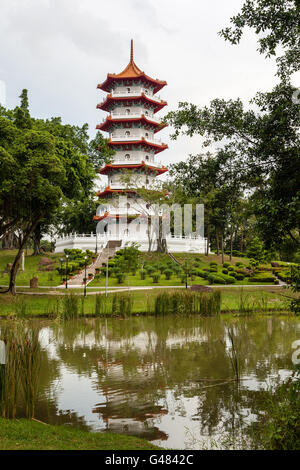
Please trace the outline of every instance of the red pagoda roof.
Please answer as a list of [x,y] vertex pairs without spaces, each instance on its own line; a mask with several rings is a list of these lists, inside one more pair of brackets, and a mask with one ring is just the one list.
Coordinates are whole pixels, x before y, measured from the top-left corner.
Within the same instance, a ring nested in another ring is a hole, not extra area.
[[148,165],[143,161],[139,164],[107,164],[101,169],[97,172],[103,175],[109,174],[112,170],[117,169],[139,169],[150,170],[151,172],[155,172],[158,174],[162,174],[169,170],[165,166],[160,167],[162,168],[149,165]]
[[163,143],[162,144],[158,144],[151,142],[147,141],[143,136],[140,140],[134,141],[121,141],[123,140],[117,141],[111,141],[111,139],[108,140],[108,144],[111,146],[120,145],[132,146],[130,145],[138,145],[138,144],[151,147],[154,148],[155,152],[154,153],[156,154],[168,148],[168,145]]
[[135,79],[135,80],[140,79],[154,86],[154,94],[167,84],[167,82],[162,80],[154,79],[148,76],[142,71],[139,68],[135,63],[133,59],[133,40],[131,40],[131,46],[130,61],[126,68],[122,72],[118,74],[108,74],[106,79],[102,84],[98,84],[97,88],[104,90],[102,91],[110,92],[111,86],[114,81]]
[[98,191],[96,194],[96,196],[101,197],[107,196],[116,193],[129,193],[136,194],[136,192],[135,190],[125,189],[111,189],[110,186],[106,186],[108,187],[105,187],[104,191]]
[[103,216],[93,216],[93,220],[96,221],[100,221],[106,218],[113,218],[120,219],[125,218],[134,219],[138,217],[142,217],[142,215],[136,214],[137,215],[133,214],[110,214],[110,213],[106,211]]
[[97,129],[104,131],[108,131],[111,126],[113,123],[124,122],[132,123],[137,122],[142,122],[145,124],[150,124],[154,126],[155,126],[154,134],[155,133],[159,131],[165,127],[169,125],[165,123],[160,123],[153,121],[149,118],[143,114],[139,117],[133,118],[116,118],[111,116],[107,116],[105,121],[102,123],[96,126],[96,130]]

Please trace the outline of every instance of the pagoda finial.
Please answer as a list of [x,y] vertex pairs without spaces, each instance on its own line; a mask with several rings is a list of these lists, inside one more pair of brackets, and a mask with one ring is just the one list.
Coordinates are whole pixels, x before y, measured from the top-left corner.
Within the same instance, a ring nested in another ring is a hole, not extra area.
[[131,39],[131,46],[130,59],[130,63],[133,63],[133,39]]

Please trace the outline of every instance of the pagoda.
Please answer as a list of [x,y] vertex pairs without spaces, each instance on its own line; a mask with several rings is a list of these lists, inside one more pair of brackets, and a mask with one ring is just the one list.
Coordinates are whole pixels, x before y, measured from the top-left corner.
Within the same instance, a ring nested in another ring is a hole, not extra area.
[[[166,144],[162,143],[156,136],[158,132],[166,126],[156,114],[168,104],[156,94],[168,83],[162,80],[154,79],[147,75],[135,64],[133,56],[133,43],[131,39],[130,61],[126,68],[119,74],[108,74],[106,80],[96,87],[108,93],[104,100],[96,107],[109,113],[106,117],[96,128],[109,134],[108,144],[114,151],[111,161],[98,170],[99,174],[107,176],[109,183],[96,194],[102,200],[94,220],[99,222],[105,219],[113,219],[118,221],[118,234],[110,232],[109,223],[106,228],[108,238],[117,239],[124,244],[124,240],[131,242],[147,243],[147,223],[131,224],[136,218],[148,220],[149,212],[145,204],[137,194],[136,188],[152,189],[156,177],[168,171],[164,165],[157,161],[157,154],[168,148]],[[119,199],[118,208],[114,202],[116,194],[126,196],[126,201],[123,209]]]
[[[96,224],[96,233],[73,233],[57,238],[55,252],[62,252],[66,249],[88,249],[96,252],[100,249],[121,246],[134,242],[138,243],[140,251],[156,250],[161,239],[157,237],[157,227],[152,231],[152,217],[157,218],[152,205],[146,202],[141,196],[143,188],[150,191],[155,190],[155,178],[169,170],[157,160],[157,155],[169,147],[157,138],[157,133],[166,126],[156,114],[168,104],[156,94],[167,84],[165,81],[154,79],[144,73],[136,64],[133,57],[133,43],[131,39],[130,59],[126,68],[120,74],[109,74],[103,83],[98,84],[97,88],[107,93],[106,98],[96,107],[108,113],[105,119],[96,128],[109,134],[108,143],[109,147],[114,150],[111,160],[98,170],[99,174],[108,178],[107,184],[97,192],[99,203],[94,220]],[[167,226],[164,235],[164,242],[168,252],[190,252],[205,253],[206,243],[204,236],[190,232],[183,234],[180,222],[172,232]],[[150,234],[152,238],[150,249]]]

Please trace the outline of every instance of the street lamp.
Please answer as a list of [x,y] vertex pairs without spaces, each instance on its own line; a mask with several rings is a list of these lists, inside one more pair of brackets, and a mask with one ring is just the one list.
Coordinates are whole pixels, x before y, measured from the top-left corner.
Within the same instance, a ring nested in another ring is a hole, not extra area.
[[68,287],[68,261],[69,255],[66,255],[66,290]]
[[61,270],[60,268],[61,278],[61,284],[63,280],[63,276],[62,265],[64,260],[62,259],[64,258],[60,258],[59,260],[60,262],[60,266]]
[[85,263],[85,274],[84,289],[84,298],[86,295],[86,286],[87,282],[86,271],[86,266],[87,256],[84,257]]
[[97,254],[98,253],[98,249],[97,236],[97,224],[96,226],[96,244],[95,253]]

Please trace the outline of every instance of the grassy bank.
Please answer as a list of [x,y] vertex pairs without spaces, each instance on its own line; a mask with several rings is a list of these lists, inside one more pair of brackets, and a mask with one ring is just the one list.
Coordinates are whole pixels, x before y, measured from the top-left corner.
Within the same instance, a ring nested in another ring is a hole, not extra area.
[[[221,293],[221,312],[242,312],[246,310],[259,310],[263,312],[284,311],[288,310],[286,295],[287,291],[279,287],[255,287],[249,288],[229,287],[223,288],[217,288]],[[10,315],[25,316],[56,316],[62,307],[63,297],[59,292],[58,295],[49,294],[43,295],[25,295],[19,294],[15,297],[5,294],[0,295],[0,315],[5,317]],[[166,291],[166,289],[157,289],[153,290],[145,290],[131,291],[132,303],[131,313],[144,313],[154,306],[156,296]],[[78,304],[79,314],[91,315],[95,315],[96,311],[96,295],[89,295],[84,298],[82,294],[78,294],[79,299]],[[114,294],[109,292],[108,296],[109,302],[112,302]]]
[[0,450],[145,450],[160,449],[145,440],[134,437],[109,433],[94,433],[73,428],[62,426],[45,425],[34,421],[24,420],[8,420],[0,418]]

